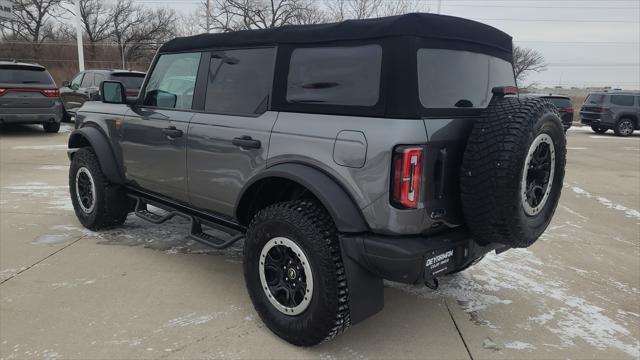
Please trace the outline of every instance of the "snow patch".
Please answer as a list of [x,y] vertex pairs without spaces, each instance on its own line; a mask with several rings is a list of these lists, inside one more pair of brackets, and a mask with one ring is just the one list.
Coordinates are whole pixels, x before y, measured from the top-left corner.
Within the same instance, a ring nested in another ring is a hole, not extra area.
[[615,203],[608,199],[600,196],[596,196],[581,188],[576,186],[571,186],[572,191],[580,197],[581,196],[591,199],[595,199],[601,204],[605,206],[610,209],[613,209],[619,211],[624,212],[626,217],[633,218],[640,220],[640,211],[626,207],[623,205]]
[[505,342],[504,347],[508,349],[523,350],[532,350],[536,349],[536,347],[528,343],[519,341],[511,341],[513,342],[506,343]]
[[69,168],[69,166],[65,165],[45,165],[35,168],[38,170],[48,170],[63,171],[67,171]]
[[13,146],[12,149],[15,150],[67,150],[69,146],[65,145],[29,145]]

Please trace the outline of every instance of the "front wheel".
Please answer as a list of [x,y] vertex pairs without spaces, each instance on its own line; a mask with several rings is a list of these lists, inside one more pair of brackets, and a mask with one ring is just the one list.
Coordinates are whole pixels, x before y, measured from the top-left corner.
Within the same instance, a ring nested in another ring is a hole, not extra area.
[[603,134],[607,132],[608,129],[607,128],[593,125],[591,127],[594,132],[599,134]]
[[634,129],[635,128],[634,123],[631,119],[627,118],[621,118],[616,124],[614,131],[617,136],[620,136],[625,137],[629,136],[633,133]]
[[97,230],[123,224],[129,211],[129,202],[125,191],[119,185],[111,183],[102,172],[97,158],[92,148],[82,148],[73,155],[69,173],[69,187],[72,203],[77,217],[82,225],[92,230]]
[[262,320],[275,334],[294,345],[303,346],[312,346],[329,339],[344,331],[350,324],[347,287],[345,271],[338,242],[338,235],[334,223],[324,208],[306,199],[275,204],[260,211],[253,219],[247,232],[244,250],[244,274],[247,288],[254,306]]

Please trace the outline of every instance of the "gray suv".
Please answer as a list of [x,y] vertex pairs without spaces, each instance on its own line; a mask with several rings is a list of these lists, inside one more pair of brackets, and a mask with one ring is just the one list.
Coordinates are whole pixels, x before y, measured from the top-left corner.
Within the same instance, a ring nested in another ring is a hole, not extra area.
[[16,62],[0,61],[0,125],[9,124],[42,124],[45,132],[54,133],[59,131],[63,110],[59,91],[53,79],[46,69],[42,65]]
[[617,91],[613,92],[602,92],[592,93],[588,95],[580,111],[581,123],[590,126],[595,133],[603,133],[612,128],[617,136],[628,136],[632,134],[634,130],[640,130],[640,92],[636,91]]
[[70,194],[79,222],[94,230],[122,224],[130,213],[157,224],[179,215],[192,223],[187,237],[219,249],[244,239],[244,274],[247,289],[258,315],[273,332],[292,344],[309,347],[332,337],[383,308],[383,279],[437,288],[439,277],[466,269],[488,253],[533,245],[552,219],[562,188],[566,155],[564,129],[556,107],[544,99],[518,99],[514,80],[511,36],[486,25],[459,18],[429,14],[410,14],[402,16],[328,24],[202,35],[172,40],[160,47],[136,101],[127,100],[124,85],[110,80],[101,83],[102,102],[86,102],[77,112],[78,129],[69,136]]

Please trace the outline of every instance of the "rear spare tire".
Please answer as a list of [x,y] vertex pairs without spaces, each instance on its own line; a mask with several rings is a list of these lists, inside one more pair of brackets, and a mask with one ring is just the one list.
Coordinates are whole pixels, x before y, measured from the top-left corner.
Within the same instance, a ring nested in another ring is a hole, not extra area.
[[465,150],[461,172],[461,196],[464,216],[477,241],[482,244],[499,243],[514,247],[527,247],[534,243],[550,223],[559,200],[563,184],[566,158],[566,140],[559,114],[554,106],[545,99],[530,99],[504,98],[489,106],[474,125]]

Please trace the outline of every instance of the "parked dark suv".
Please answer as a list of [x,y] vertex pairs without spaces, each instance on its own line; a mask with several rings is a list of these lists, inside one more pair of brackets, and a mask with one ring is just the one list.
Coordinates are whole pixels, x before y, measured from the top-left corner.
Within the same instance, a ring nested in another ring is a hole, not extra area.
[[144,72],[124,70],[86,70],[78,74],[70,81],[64,81],[60,90],[60,95],[63,101],[65,112],[64,117],[65,122],[69,120],[69,115],[74,115],[77,110],[87,101],[92,101],[99,100],[99,87],[101,82],[107,80],[119,81],[125,86],[127,97],[137,97],[141,86],[145,76]]
[[244,238],[244,275],[248,292],[259,316],[275,334],[296,345],[310,346],[326,340],[383,308],[383,279],[437,288],[439,277],[466,269],[488,252],[533,245],[550,222],[562,189],[566,152],[564,132],[557,108],[545,99],[518,99],[512,63],[512,38],[491,26],[459,18],[429,14],[410,14],[401,16],[327,24],[202,35],[171,40],[159,49],[136,103],[127,102],[123,84],[111,81],[102,82],[102,102],[88,102],[77,112],[78,127],[69,137],[70,193],[76,214],[82,225],[95,230],[122,224],[130,213],[157,224],[179,215],[192,221],[188,237],[220,250]]
[[597,133],[603,133],[612,128],[617,136],[628,136],[632,134],[634,130],[640,130],[640,92],[636,91],[616,91],[614,92],[603,92],[591,93],[585,100],[580,112],[581,123],[590,126]]
[[53,79],[46,69],[42,65],[16,62],[0,61],[0,124],[42,124],[46,132],[54,133],[59,131],[63,111],[57,87]]
[[545,99],[555,105],[559,112],[561,116],[561,118],[565,132],[572,126],[574,115],[574,110],[571,102],[571,98],[567,96],[562,95],[546,94],[527,94],[522,96],[531,97],[535,97]]

